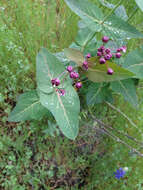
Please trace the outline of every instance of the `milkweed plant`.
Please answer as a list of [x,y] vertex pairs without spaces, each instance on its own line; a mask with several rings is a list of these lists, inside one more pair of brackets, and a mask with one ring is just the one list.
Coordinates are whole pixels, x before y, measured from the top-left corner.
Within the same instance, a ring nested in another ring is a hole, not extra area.
[[[18,122],[27,120],[40,119],[45,115],[49,113],[53,115],[62,133],[68,138],[73,140],[77,137],[79,129],[79,124],[80,102],[79,94],[85,87],[86,91],[84,94],[87,106],[92,106],[105,101],[109,103],[109,104],[113,102],[113,93],[120,93],[134,108],[138,107],[138,98],[136,94],[136,85],[135,81],[143,78],[143,64],[141,64],[143,60],[143,46],[131,51],[127,47],[130,39],[143,39],[143,34],[128,22],[129,18],[124,19],[120,15],[116,14],[117,10],[123,1],[120,1],[118,5],[113,8],[107,15],[96,5],[86,0],[65,0],[65,2],[70,9],[80,17],[77,36],[72,44],[62,52],[54,53],[56,54],[51,53],[46,49],[42,47],[37,55],[36,62],[36,73],[37,89],[29,91],[19,96],[17,104],[9,116],[8,121],[13,122]],[[120,168],[115,174],[116,178],[120,178],[125,172]],[[122,142],[122,141],[117,138],[118,142]],[[134,152],[138,152],[134,148]]]

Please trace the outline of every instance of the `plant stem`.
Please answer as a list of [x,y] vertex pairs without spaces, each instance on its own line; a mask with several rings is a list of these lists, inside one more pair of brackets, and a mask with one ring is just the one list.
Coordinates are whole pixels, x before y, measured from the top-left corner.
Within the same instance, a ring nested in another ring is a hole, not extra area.
[[143,154],[141,153],[136,149],[129,145],[118,137],[113,134],[104,127],[102,125],[100,130],[99,128],[97,129],[102,131],[102,132],[106,134],[110,137],[117,142],[118,142],[124,145],[131,150],[140,156],[143,157]]
[[96,122],[100,124],[101,125],[102,125],[107,128],[111,129],[113,131],[114,130],[118,133],[122,135],[123,135],[129,139],[133,141],[137,144],[140,144],[143,148],[143,142],[138,141],[137,139],[133,137],[128,135],[127,133],[123,133],[122,131],[117,130],[117,129],[110,126],[102,122],[101,120],[94,118]]
[[114,106],[110,103],[105,101],[105,103],[113,109],[117,111],[119,113],[125,118],[129,121],[129,123],[133,126],[138,130],[139,130],[140,133],[142,133],[142,132],[130,118],[126,115],[119,109]]

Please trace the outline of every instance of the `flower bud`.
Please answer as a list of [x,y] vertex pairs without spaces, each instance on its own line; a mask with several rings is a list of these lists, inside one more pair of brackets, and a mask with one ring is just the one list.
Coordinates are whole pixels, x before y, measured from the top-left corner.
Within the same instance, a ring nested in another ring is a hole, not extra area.
[[81,82],[77,82],[75,85],[77,89],[80,89],[82,87],[82,83]]
[[58,86],[60,85],[60,81],[57,77],[55,80],[55,85]]
[[108,68],[107,73],[107,74],[112,75],[114,72],[112,68]]
[[123,55],[119,52],[115,54],[116,58],[119,58]]
[[102,40],[105,44],[106,43],[109,41],[109,37],[105,36],[102,38]]
[[91,56],[91,54],[89,52],[86,56],[86,58],[90,58]]
[[105,64],[106,60],[104,58],[100,58],[99,62],[101,63],[99,64]]
[[73,67],[72,66],[68,66],[67,69],[67,70],[69,73],[73,71]]

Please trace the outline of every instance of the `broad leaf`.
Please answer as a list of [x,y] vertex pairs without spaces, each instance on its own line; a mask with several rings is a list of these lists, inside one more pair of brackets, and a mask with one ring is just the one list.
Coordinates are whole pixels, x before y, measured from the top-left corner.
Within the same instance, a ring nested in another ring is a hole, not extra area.
[[[40,97],[40,101],[44,107],[45,107],[50,110],[53,115],[55,118],[59,127],[65,136],[66,136],[71,139],[75,139],[78,133],[78,124],[79,126],[78,116],[80,109],[79,99],[77,94],[73,87],[72,86],[70,80],[71,79],[68,79],[64,81],[60,87],[65,89],[66,92],[64,96],[60,96],[60,95],[56,88],[53,88],[53,92],[51,93],[45,93],[43,90],[39,92]],[[60,63],[58,59],[53,55],[46,50],[47,49],[42,49],[37,56],[37,73],[43,71],[43,76],[49,75],[50,80],[54,77],[56,77],[65,70],[65,68],[62,63]],[[47,83],[47,87],[48,87],[52,84]]]
[[104,16],[101,10],[94,4],[89,2],[90,1],[84,0],[85,1],[81,0],[65,0],[66,4],[70,7],[70,9],[74,12],[85,21],[85,23],[89,25],[90,27],[92,24],[94,29],[91,30],[95,31],[99,31],[101,30],[101,26],[94,23],[98,23],[99,24],[102,19],[103,21]]
[[119,17],[125,21],[129,20],[128,19],[128,18],[125,7],[122,5],[116,8],[118,9],[115,10],[115,14]]
[[92,105],[96,104],[101,103],[104,101],[108,101],[111,102],[113,101],[112,96],[111,90],[106,86],[103,86],[103,83],[94,83],[90,85],[87,90],[89,92],[86,95],[86,101],[88,105]]
[[32,90],[32,91],[24,93],[25,94],[20,95],[18,102],[16,106],[13,110],[9,116],[8,121],[12,122],[16,122],[28,120],[35,119],[37,120],[41,118],[46,114],[48,114],[48,110],[44,107],[41,104],[38,96],[36,90]]
[[108,3],[108,2],[103,0],[99,0],[100,3],[104,6],[110,9],[112,9],[116,6],[114,4]]
[[124,67],[131,71],[132,72],[136,75],[135,77],[139,78],[143,78],[143,47],[139,48],[141,49],[137,49],[129,53],[125,58],[123,66]]
[[137,94],[136,96],[136,91],[134,83],[135,82],[131,79],[126,79],[128,80],[116,81],[111,83],[111,89],[117,93],[119,93],[123,95],[124,99],[130,103],[134,106],[137,107],[138,103]]
[[66,57],[64,53],[65,52],[59,52],[54,54],[60,62],[61,62],[66,66],[69,62],[69,61]]
[[108,65],[108,67],[113,69],[114,71],[113,75],[108,75],[107,72],[107,65],[105,64],[100,64],[98,59],[95,57],[93,57],[89,59],[89,64],[90,66],[87,72],[86,73],[86,77],[87,75],[88,79],[94,82],[108,82],[112,81],[121,80],[133,77],[134,75],[133,73],[121,67],[114,63],[110,62],[111,61],[106,62]]
[[133,38],[143,38],[143,34],[138,31],[132,26],[123,20],[118,17],[119,16],[113,15],[109,16],[104,22],[104,16],[100,9],[94,4],[93,4],[86,0],[64,0],[74,13],[75,12],[78,16],[82,17],[81,18],[84,22],[86,27],[88,27],[93,31],[101,32],[105,35],[110,36],[114,38],[120,38],[124,39]]
[[76,38],[76,43],[83,48],[85,47],[90,40],[91,39],[94,37],[95,33],[95,32],[88,29],[89,28],[83,28],[85,29],[80,29],[78,32],[78,34]]
[[143,0],[135,0],[140,9],[143,11]]
[[82,53],[81,52],[81,51],[74,49],[70,48],[66,48],[64,51],[64,52],[68,59],[75,62],[78,66],[82,66],[82,65],[84,61],[84,57]]

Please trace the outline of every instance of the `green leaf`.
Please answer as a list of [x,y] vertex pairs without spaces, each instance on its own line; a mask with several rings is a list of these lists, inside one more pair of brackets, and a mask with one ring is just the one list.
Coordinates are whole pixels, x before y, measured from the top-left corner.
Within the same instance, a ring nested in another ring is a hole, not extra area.
[[99,1],[101,4],[102,5],[110,9],[112,9],[116,6],[114,4],[108,3],[108,2],[103,0],[99,0]]
[[82,53],[80,53],[82,52],[76,49],[68,48],[67,48],[63,50],[65,51],[64,52],[68,59],[75,62],[78,66],[82,66],[82,65],[84,61],[84,57]]
[[112,81],[121,80],[133,77],[134,75],[133,73],[121,67],[116,64],[109,61],[105,62],[108,64],[108,67],[113,69],[114,71],[113,75],[108,75],[107,72],[107,68],[106,64],[100,64],[98,59],[97,57],[93,57],[89,59],[89,64],[90,66],[87,72],[86,73],[86,77],[87,75],[88,79],[94,82],[108,82]]
[[38,96],[36,90],[31,90],[33,91],[27,92],[19,96],[18,102],[16,106],[11,113],[8,118],[8,121],[11,122],[17,122],[22,121],[35,119],[38,120],[42,118],[42,116],[46,115],[46,112],[48,115],[48,110],[44,107],[41,104]]
[[143,38],[143,34],[136,30],[136,28],[135,28],[123,20],[118,17],[119,16],[113,15],[109,16],[104,22],[104,16],[100,9],[94,4],[91,3],[86,0],[64,0],[71,9],[74,12],[83,20],[84,20],[85,25],[93,31],[95,32],[95,31],[99,32],[101,31],[104,35],[111,36],[114,38],[120,38],[124,39],[133,38]]
[[140,48],[135,50],[129,53],[125,58],[124,62],[123,67],[128,69],[128,70],[132,72],[137,76],[134,77],[141,78],[139,79],[143,78],[143,47]]
[[[60,95],[56,89],[57,88],[53,88],[53,92],[51,93],[46,93],[42,90],[43,91],[39,91],[40,99],[41,104],[48,109],[49,109],[55,118],[59,127],[65,136],[66,136],[71,139],[75,139],[78,133],[78,129],[79,125],[78,115],[80,110],[80,105],[78,96],[71,83],[69,78],[63,82],[59,87],[63,88],[66,92],[64,96],[60,96]],[[39,68],[40,68],[40,72],[42,69],[43,73],[43,76],[48,75],[51,81],[52,77],[56,77],[65,70],[65,69],[62,63],[60,63],[58,59],[53,55],[46,50],[47,49],[43,49],[39,52],[37,62],[37,73]],[[47,87],[52,84],[47,83]],[[43,62],[44,59],[44,64]]]
[[115,14],[119,17],[125,21],[129,20],[128,19],[128,18],[125,7],[123,5],[119,5],[121,6],[117,7],[116,11],[115,9]]
[[76,43],[83,48],[86,46],[90,39],[92,39],[95,34],[95,32],[88,29],[89,28],[83,28],[85,29],[80,29],[78,32],[78,34],[76,38]]
[[111,90],[106,86],[103,86],[103,83],[94,83],[89,86],[87,91],[89,92],[86,95],[86,99],[87,105],[92,105],[96,104],[101,103],[104,101],[108,101],[111,102],[113,101],[112,96]]
[[135,82],[131,79],[126,79],[128,80],[116,81],[111,83],[111,89],[117,93],[119,93],[123,95],[124,99],[130,103],[134,106],[137,107],[138,105],[138,101],[136,93],[136,89],[134,83]]
[[143,1],[141,0],[135,0],[139,8],[143,11]]

